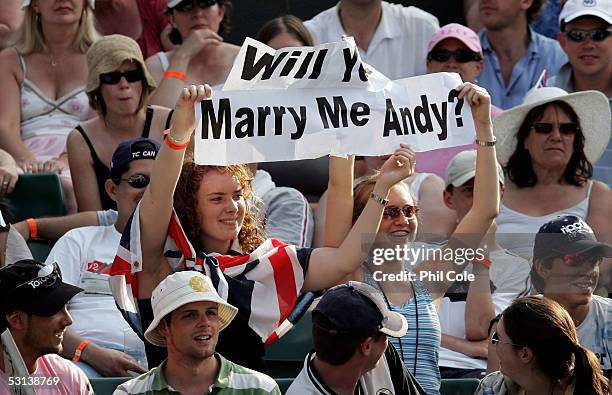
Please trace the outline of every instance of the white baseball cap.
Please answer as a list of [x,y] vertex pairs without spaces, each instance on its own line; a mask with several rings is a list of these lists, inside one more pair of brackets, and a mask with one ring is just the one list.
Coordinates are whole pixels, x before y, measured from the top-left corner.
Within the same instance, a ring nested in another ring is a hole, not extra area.
[[559,16],[559,24],[567,23],[581,16],[594,16],[602,19],[612,25],[612,0],[568,0],[563,7]]
[[[445,183],[445,188],[452,184],[454,188],[461,186],[471,179],[475,177],[476,171],[476,150],[467,150],[458,153],[451,159],[447,166],[444,179]],[[498,162],[497,166],[499,181],[504,185],[504,176],[503,169]]]
[[165,278],[154,290],[151,298],[151,302],[154,318],[144,335],[149,342],[157,346],[166,347],[166,342],[164,337],[158,332],[158,326],[161,320],[167,315],[180,307],[192,302],[207,301],[218,303],[218,314],[220,325],[219,331],[224,329],[233,319],[237,313],[238,309],[221,298],[216,291],[210,278],[199,272],[193,271],[182,271],[173,274]]

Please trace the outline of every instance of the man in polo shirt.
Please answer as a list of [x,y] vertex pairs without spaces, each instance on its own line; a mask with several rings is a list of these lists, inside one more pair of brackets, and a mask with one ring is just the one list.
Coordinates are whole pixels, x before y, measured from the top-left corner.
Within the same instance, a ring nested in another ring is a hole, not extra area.
[[530,28],[529,24],[537,16],[545,0],[479,0],[479,15],[484,27],[479,33],[485,61],[483,70],[478,80],[479,85],[487,89],[491,96],[492,104],[505,110],[515,106],[521,104],[527,91],[537,84],[545,68],[548,75],[554,75],[567,59],[557,42],[537,33]]
[[[562,66],[558,74],[549,80],[547,85],[559,87],[570,93],[589,90],[599,90],[608,97],[612,110],[612,0],[567,0],[559,16],[560,30],[556,38],[567,55],[569,62]],[[593,178],[601,181],[612,187],[612,138],[603,155],[593,166]]]
[[319,14],[305,23],[313,37],[315,44],[340,41],[343,36],[353,36],[360,53],[361,60],[369,64],[392,80],[426,74],[426,69],[427,43],[435,31],[440,27],[436,17],[414,6],[406,7],[400,4],[392,4],[379,0],[341,0],[337,5]]
[[319,394],[323,395],[340,394],[399,394],[408,395],[425,393],[421,387],[403,364],[395,348],[387,343],[387,335],[400,338],[406,334],[409,325],[401,314],[389,310],[375,288],[363,283],[353,281],[332,288],[326,292],[312,313],[313,351],[306,358],[303,369],[288,390],[287,395]]
[[241,366],[227,360],[215,351],[220,331],[227,327],[237,313],[237,309],[221,298],[217,293],[209,277],[194,271],[183,271],[172,274],[165,279],[154,289],[151,300],[154,317],[151,324],[145,333],[145,338],[154,345],[168,348],[168,358],[157,367],[142,375],[119,386],[114,394],[146,394],[213,393],[221,395],[280,395],[280,391],[274,380],[266,375]]

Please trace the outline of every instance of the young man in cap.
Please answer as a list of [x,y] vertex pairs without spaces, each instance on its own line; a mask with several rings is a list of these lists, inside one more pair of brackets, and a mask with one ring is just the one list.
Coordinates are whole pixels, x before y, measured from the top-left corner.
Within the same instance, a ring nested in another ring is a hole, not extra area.
[[543,225],[536,236],[533,255],[533,265],[531,276],[534,287],[546,297],[553,299],[567,309],[575,324],[580,344],[596,354],[607,377],[612,373],[612,332],[609,327],[612,320],[612,300],[593,294],[599,278],[600,265],[603,259],[612,257],[612,245],[598,242],[592,230],[587,223],[575,216],[568,215],[557,218]]
[[266,375],[246,368],[229,361],[215,351],[220,331],[227,327],[237,313],[237,308],[228,303],[218,295],[209,277],[194,271],[181,271],[173,274],[164,279],[154,290],[151,299],[154,318],[145,333],[145,338],[154,345],[168,348],[168,358],[158,366],[146,373],[119,386],[114,395],[131,394],[167,394],[171,393],[192,394],[212,393],[222,395],[280,395],[280,391],[274,380]]
[[[472,262],[471,272],[475,276],[473,281],[457,281],[447,292],[438,310],[442,332],[442,346],[439,352],[439,365],[442,378],[483,378],[487,365],[486,361],[487,353],[488,335],[487,331],[490,320],[506,308],[516,297],[528,295],[531,290],[529,275],[531,267],[528,261],[510,252],[497,244],[494,224],[483,242],[487,247],[489,266]],[[445,204],[456,213],[457,221],[461,220],[472,207],[474,182],[476,170],[476,153],[473,149],[459,153],[452,158],[447,167],[445,175],[445,189],[443,196]],[[502,168],[498,164],[498,174],[500,185],[500,195],[503,196],[504,176]]]
[[[570,93],[588,90],[599,90],[608,97],[612,110],[612,0],[567,0],[559,16],[560,31],[557,36],[558,41],[567,55],[569,62],[562,66],[558,74],[549,80],[548,85],[559,87]],[[593,166],[593,178],[599,180],[612,187],[612,140],[610,140],[603,155]]]
[[[153,139],[137,138],[120,143],[113,155],[109,176],[105,185],[108,195],[117,202],[117,221],[111,226],[92,226],[73,229],[58,240],[47,258],[47,262],[58,262],[67,282],[81,287],[86,291],[69,302],[68,308],[74,319],[74,325],[66,334],[62,355],[71,359],[91,377],[108,376],[127,376],[129,370],[139,373],[146,372],[144,344],[131,329],[116,307],[109,285],[109,271],[116,253],[122,232],[129,218],[142,196],[147,186],[159,145]],[[130,356],[124,352],[127,346],[134,350]]]
[[[73,323],[66,306],[70,299],[83,290],[63,282],[60,270],[56,264],[47,265],[33,260],[21,260],[0,270],[0,332],[9,331],[17,350],[9,348],[11,343],[5,343],[5,334],[0,349],[5,356],[0,359],[0,393],[21,393],[33,388],[38,395],[55,394],[93,394],[88,380],[84,373],[69,362],[57,355],[62,349],[62,341],[67,327]],[[23,360],[27,372],[19,370],[18,352]]]
[[312,314],[313,351],[306,357],[303,369],[288,390],[287,395],[318,394],[373,394],[424,394],[424,391],[411,374],[404,366],[395,348],[387,343],[387,336],[401,337],[406,334],[408,327],[406,320],[401,314],[389,310],[376,289],[364,283],[352,281],[327,290]]

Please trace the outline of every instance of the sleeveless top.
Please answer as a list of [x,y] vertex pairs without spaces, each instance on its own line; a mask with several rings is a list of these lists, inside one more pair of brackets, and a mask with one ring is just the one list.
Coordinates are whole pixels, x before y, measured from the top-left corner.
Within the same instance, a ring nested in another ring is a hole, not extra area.
[[509,208],[503,204],[501,205],[500,212],[496,220],[497,224],[497,228],[496,237],[499,244],[510,251],[528,260],[533,256],[533,248],[535,239],[535,235],[543,224],[563,215],[574,215],[586,221],[589,210],[589,202],[593,181],[588,181],[587,192],[585,198],[580,202],[574,206],[541,216],[532,216],[524,214]]
[[[80,124],[75,129],[80,133],[89,148],[93,163],[93,167],[95,175],[102,207],[100,208],[103,210],[109,210],[107,209],[117,210],[116,202],[111,199],[106,192],[104,184],[109,175],[110,169],[107,165],[100,160],[91,141]],[[145,137],[148,138],[153,117],[154,111],[152,107],[147,107],[146,112],[146,118],[141,137]],[[169,127],[172,112],[170,112],[166,121],[165,129]]]
[[89,115],[89,102],[83,86],[75,89],[56,100],[49,98],[31,81],[27,77],[27,71],[25,59],[21,53],[17,52],[23,75],[23,80],[21,86],[21,137],[24,141],[35,137],[50,136],[60,136],[65,139],[70,131],[78,124],[87,120]]

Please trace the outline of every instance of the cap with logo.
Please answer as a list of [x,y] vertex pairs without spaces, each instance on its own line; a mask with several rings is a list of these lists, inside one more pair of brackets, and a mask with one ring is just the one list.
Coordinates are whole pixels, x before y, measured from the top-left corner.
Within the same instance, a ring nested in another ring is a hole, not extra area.
[[23,259],[0,269],[0,309],[1,313],[0,330],[5,329],[6,323],[4,315],[16,310],[21,310],[29,314],[41,316],[52,316],[62,309],[72,297],[84,289],[63,282],[60,269],[56,263],[47,265],[41,262],[30,259]]
[[[445,173],[444,179],[446,188],[450,185],[456,188],[461,186],[471,179],[475,177],[476,171],[476,150],[467,150],[458,153],[448,163]],[[504,184],[504,173],[501,165],[497,163],[498,176],[501,183]]]
[[166,339],[158,332],[158,326],[161,320],[167,315],[177,309],[189,303],[204,301],[216,302],[218,305],[219,330],[223,330],[233,319],[237,313],[238,309],[221,298],[214,287],[210,278],[199,272],[193,271],[182,271],[173,274],[165,278],[154,290],[151,298],[151,302],[154,318],[144,335],[149,342],[157,346],[166,347]]
[[[392,337],[401,337],[405,335],[408,329],[408,324],[406,320],[401,314],[389,310],[377,290],[370,285],[353,281],[329,289],[323,296],[313,311],[313,320],[319,328],[328,332],[331,336],[348,337],[374,336],[377,332],[381,332]],[[317,314],[325,318],[322,320],[316,318]]]
[[559,24],[562,25],[582,16],[593,16],[602,19],[612,25],[612,0],[568,0],[564,5],[559,16]]
[[558,217],[546,223],[541,227],[536,235],[535,240],[533,255],[534,260],[562,254],[579,254],[588,252],[592,252],[604,257],[612,257],[612,245],[597,241],[594,232],[588,224],[577,216],[568,215]]
[[160,146],[158,142],[154,140],[142,137],[127,140],[119,144],[119,145],[113,154],[110,167],[109,178],[112,179],[118,179],[126,170],[126,168],[132,161],[146,159],[154,160],[159,150]]

